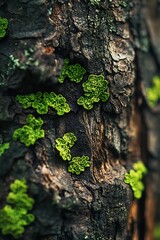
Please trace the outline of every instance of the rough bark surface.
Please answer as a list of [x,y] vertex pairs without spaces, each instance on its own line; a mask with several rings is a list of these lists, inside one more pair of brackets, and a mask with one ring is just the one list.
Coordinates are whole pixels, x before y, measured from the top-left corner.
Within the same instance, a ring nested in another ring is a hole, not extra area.
[[[150,121],[143,123],[143,119],[149,119],[150,110],[142,111],[142,104],[145,100],[141,92],[142,87],[139,81],[149,79],[150,70],[146,71],[149,59],[152,59],[149,52],[147,28],[142,15],[142,1],[116,0],[112,1],[105,0],[96,5],[92,5],[89,0],[81,1],[75,0],[71,1],[65,0],[54,1],[50,0],[1,0],[0,7],[0,16],[9,18],[9,27],[7,36],[0,43],[0,142],[10,142],[11,146],[9,150],[4,153],[0,159],[0,207],[4,206],[10,183],[15,179],[25,177],[29,186],[29,193],[36,201],[33,211],[36,218],[35,222],[26,228],[22,239],[53,240],[106,240],[153,239],[146,233],[149,238],[144,236],[144,224],[150,230],[148,219],[145,223],[138,222],[138,207],[137,202],[133,200],[133,195],[129,186],[124,183],[124,175],[131,168],[133,163],[143,158],[147,161],[146,151],[148,142],[142,139],[147,137],[141,134],[148,129],[159,138],[153,121],[158,121],[156,116]],[[65,96],[71,107],[71,112],[60,117],[52,110],[42,117],[44,121],[45,138],[39,140],[32,147],[26,148],[22,143],[12,141],[13,131],[24,124],[27,113],[38,116],[33,109],[24,110],[15,100],[15,95],[31,93],[37,91],[54,91]],[[110,97],[108,102],[95,104],[93,110],[88,111],[77,105],[76,101],[82,94],[82,88],[81,84],[72,83],[66,80],[64,84],[59,84],[57,78],[60,73],[65,58],[69,58],[71,63],[79,63],[87,70],[86,79],[89,74],[103,74],[109,82]],[[78,176],[68,173],[66,163],[62,161],[55,149],[55,139],[61,136],[67,132],[72,132],[76,135],[78,140],[72,150],[73,156],[89,155],[92,162],[91,168]],[[153,195],[149,182],[146,192],[150,197],[141,200],[140,220],[144,218],[144,206],[148,207],[149,202]],[[20,66],[14,69],[10,62],[10,54],[20,60]],[[31,49],[29,65],[27,64],[28,58],[24,53]],[[155,152],[155,147],[151,142],[149,153]],[[4,239],[13,239],[8,237],[0,236]],[[142,223],[142,231],[138,230]],[[151,154],[151,158],[157,157]],[[152,212],[152,206],[148,210]],[[159,150],[157,145],[157,155]]]

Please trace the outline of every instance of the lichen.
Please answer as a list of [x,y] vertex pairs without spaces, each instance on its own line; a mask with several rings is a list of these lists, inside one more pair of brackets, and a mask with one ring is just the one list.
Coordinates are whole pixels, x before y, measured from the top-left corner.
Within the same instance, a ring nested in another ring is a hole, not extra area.
[[146,89],[146,95],[148,102],[151,107],[155,107],[156,105],[160,99],[160,76],[154,76],[152,81],[153,85],[152,87]]
[[24,70],[25,70],[31,66],[35,66],[35,67],[39,65],[39,60],[33,58],[33,54],[35,50],[34,48],[30,48],[23,51],[25,52],[21,53],[23,54],[21,58],[21,59],[14,55],[11,55],[9,56],[10,60],[8,67],[10,71],[11,70],[18,68]]
[[121,0],[120,3],[121,6],[123,7],[127,7],[127,0]]
[[138,162],[133,165],[133,169],[130,170],[130,172],[125,174],[124,182],[128,184],[130,184],[131,187],[133,191],[134,195],[135,198],[140,199],[142,195],[142,193],[144,189],[144,185],[142,181],[143,177],[147,172],[147,170],[145,166],[142,161],[140,161]]
[[0,144],[0,158],[6,150],[9,149],[10,145],[10,143],[2,143],[4,144]]
[[21,128],[16,129],[13,134],[13,140],[15,140],[19,139],[21,143],[24,143],[27,147],[34,144],[36,141],[37,140],[44,137],[45,134],[43,129],[41,129],[41,127],[43,124],[43,120],[40,118],[36,118],[30,114],[29,114],[26,119],[27,125],[25,125]]
[[64,135],[62,138],[57,138],[55,142],[56,142],[55,148],[59,151],[60,155],[61,156],[63,160],[69,160],[67,161],[71,160],[71,155],[70,148],[74,145],[77,140],[77,137],[71,132],[69,132],[65,134]]
[[26,109],[30,107],[34,107],[32,108],[36,109],[37,113],[42,114],[47,114],[48,110],[48,107],[50,107],[54,108],[57,112],[58,115],[62,115],[66,113],[70,112],[70,108],[64,97],[60,94],[57,95],[57,94],[53,92],[47,93],[48,92],[43,93],[41,92],[37,92],[34,94],[22,95],[18,95],[16,96],[16,100],[21,104],[24,109]]
[[27,213],[33,208],[34,200],[34,199],[30,197],[27,193],[27,189],[28,187],[25,179],[18,180],[17,178],[10,186],[10,190],[11,190],[6,199],[6,203],[7,203],[0,211],[0,228],[2,232],[3,235],[7,235],[9,234],[13,236],[16,239],[20,238],[24,232],[24,227],[30,224],[34,221],[35,218],[33,214]]
[[6,30],[8,27],[8,20],[5,18],[0,18],[0,39],[4,38],[6,34]]
[[110,32],[116,32],[116,29],[115,18],[112,11],[110,11],[109,10],[107,19],[109,28],[108,28]]
[[71,81],[78,83],[82,80],[84,75],[86,72],[86,71],[81,65],[77,63],[73,65],[67,65],[69,64],[69,60],[67,59],[65,59],[64,62],[63,68],[62,68],[60,76],[58,77],[58,81],[61,83],[63,83],[66,77],[67,79],[67,76],[70,80]]
[[99,5],[101,1],[102,0],[89,0],[92,5]]
[[89,74],[88,80],[82,84],[84,92],[84,96],[81,96],[77,101],[78,105],[82,105],[85,109],[89,110],[93,108],[93,104],[98,102],[100,101],[105,102],[108,100],[109,96],[109,94],[106,90],[108,86],[108,81],[104,79],[104,76],[102,75],[97,75],[91,74],[90,76]]
[[73,157],[71,161],[69,161],[68,173],[69,172],[70,172],[74,174],[79,175],[80,173],[85,171],[86,167],[90,167],[91,163],[89,157],[87,156],[78,157],[80,156],[76,157]]

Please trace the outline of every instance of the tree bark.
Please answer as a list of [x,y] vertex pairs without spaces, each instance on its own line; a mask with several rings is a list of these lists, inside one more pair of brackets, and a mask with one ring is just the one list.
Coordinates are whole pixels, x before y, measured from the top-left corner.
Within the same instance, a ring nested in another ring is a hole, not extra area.
[[[159,63],[159,58],[156,52],[159,39],[151,25],[159,22],[152,22],[154,15],[143,1],[118,0],[112,1],[106,0],[94,5],[88,0],[82,1],[54,0],[3,0],[0,4],[0,16],[7,18],[9,22],[7,36],[0,40],[0,94],[1,98],[0,105],[0,143],[9,142],[11,146],[0,158],[0,207],[4,206],[10,183],[15,179],[26,177],[29,188],[29,193],[36,201],[32,212],[35,216],[35,221],[25,229],[22,239],[53,240],[132,240],[153,240],[154,214],[154,197],[156,187],[151,184],[154,180],[158,185],[159,176],[153,172],[159,165],[157,160],[159,152],[158,142],[160,135],[156,127],[159,121],[159,108],[155,113],[146,105],[145,90],[149,81],[158,69]],[[40,139],[32,146],[27,148],[18,141],[13,141],[12,136],[15,129],[25,124],[26,115],[32,113],[36,117],[40,116],[32,109],[23,109],[15,100],[15,95],[33,93],[38,91],[47,92],[53,91],[64,95],[71,108],[71,112],[60,117],[52,110],[41,116],[44,121],[45,138]],[[102,74],[109,83],[110,99],[105,103],[95,103],[93,110],[86,110],[75,102],[82,94],[82,84],[77,84],[66,80],[62,85],[57,80],[63,66],[64,58],[69,58],[71,64],[80,63],[87,71],[84,82],[90,74]],[[55,146],[55,139],[62,136],[67,132],[73,132],[77,137],[77,141],[71,152],[73,156],[87,155],[91,158],[92,166],[79,176],[67,172],[67,164],[60,158]],[[143,160],[148,168],[148,175],[146,179],[146,189],[140,201],[135,200],[131,189],[124,181],[124,176],[137,160]],[[14,66],[10,55],[19,60],[19,66]],[[151,136],[156,137],[156,141],[151,141]],[[25,52],[29,52],[29,57]]]

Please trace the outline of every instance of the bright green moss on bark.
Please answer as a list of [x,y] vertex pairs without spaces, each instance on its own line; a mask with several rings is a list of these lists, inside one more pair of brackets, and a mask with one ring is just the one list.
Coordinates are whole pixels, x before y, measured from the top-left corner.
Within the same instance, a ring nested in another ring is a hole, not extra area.
[[89,157],[87,156],[78,157],[74,157],[72,158],[70,150],[71,146],[72,148],[73,146],[77,140],[77,137],[72,133],[71,132],[64,134],[65,135],[61,138],[57,138],[56,140],[56,144],[55,146],[58,151],[59,151],[60,155],[61,156],[63,160],[67,160],[69,165],[68,168],[68,172],[78,175],[82,172],[84,172],[86,167],[90,167],[91,163]]
[[104,76],[102,75],[98,75],[90,74],[88,80],[82,84],[84,92],[84,96],[81,96],[77,101],[78,105],[82,105],[85,109],[89,110],[93,108],[93,104],[100,101],[105,102],[108,100],[109,96],[109,93],[105,91],[108,87],[108,81],[104,79]]
[[151,88],[147,88],[146,91],[146,96],[148,100],[149,104],[151,107],[155,107],[158,102],[160,99],[160,76],[154,76],[152,81],[153,85]]
[[25,125],[21,128],[16,129],[13,134],[13,139],[15,140],[19,139],[21,143],[24,143],[27,147],[34,144],[38,138],[43,138],[45,134],[43,129],[41,129],[41,127],[43,124],[43,120],[40,118],[36,118],[30,114],[29,114],[26,119],[27,125]]
[[60,94],[57,95],[53,92],[52,91],[49,95],[49,93],[45,93],[43,94],[44,100],[47,104],[50,107],[54,108],[57,112],[57,114],[61,116],[62,115],[66,114],[64,113],[69,113],[71,109],[70,108],[67,102],[66,103],[66,99]]
[[71,132],[64,134],[65,135],[61,138],[57,138],[56,140],[56,144],[55,146],[58,151],[59,151],[60,155],[61,156],[63,160],[69,160],[67,161],[71,160],[71,156],[70,149],[75,143],[77,141],[77,137],[72,133]]
[[78,157],[80,156],[76,157],[73,157],[71,161],[69,161],[68,173],[69,172],[70,172],[74,174],[79,175],[80,173],[85,171],[86,167],[90,167],[91,163],[89,157],[87,156]]
[[3,143],[5,144],[0,144],[0,158],[6,150],[9,149],[10,145],[9,143]]
[[142,181],[143,177],[147,172],[147,170],[145,166],[142,161],[140,161],[138,162],[133,165],[133,169],[131,170],[130,171],[130,172],[125,175],[124,182],[128,184],[130,184],[131,188],[132,188],[133,192],[135,198],[140,199],[142,195],[142,193],[144,189],[144,185]]
[[0,38],[1,40],[4,36],[5,38],[6,32],[7,27],[8,29],[8,20],[5,18],[0,18]]
[[50,107],[55,109],[58,115],[62,115],[66,113],[70,112],[70,108],[64,97],[60,94],[57,95],[57,94],[53,92],[47,93],[48,92],[43,93],[41,92],[37,92],[34,94],[22,95],[18,95],[16,96],[16,100],[21,104],[23,108],[28,109],[26,108],[33,107],[35,110],[36,108],[37,113],[42,114],[47,114],[48,112],[48,108]]
[[155,224],[154,231],[154,240],[159,240],[160,238],[160,222],[159,222]]
[[78,83],[82,80],[84,75],[86,72],[86,71],[83,67],[82,68],[80,64],[69,65],[69,60],[67,59],[65,59],[64,62],[63,68],[62,68],[60,76],[58,77],[58,81],[61,83],[63,83],[66,77],[67,79],[67,76],[70,80],[75,82]]
[[7,235],[9,234],[13,236],[16,239],[20,238],[24,232],[26,226],[30,224],[34,221],[35,218],[33,214],[27,213],[33,208],[34,200],[34,199],[28,196],[27,191],[28,186],[27,188],[26,180],[24,179],[19,180],[17,179],[10,185],[10,189],[11,191],[7,197],[6,202],[7,203],[0,211],[0,228],[2,232],[3,235]]

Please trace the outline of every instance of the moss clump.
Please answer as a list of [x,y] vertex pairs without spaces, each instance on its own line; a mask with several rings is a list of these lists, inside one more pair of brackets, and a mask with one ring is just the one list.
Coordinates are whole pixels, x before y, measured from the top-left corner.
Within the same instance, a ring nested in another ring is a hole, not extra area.
[[8,27],[8,20],[5,18],[0,18],[0,39],[2,39],[6,34],[6,30]]
[[65,134],[63,134],[65,135],[61,138],[56,139],[56,148],[59,152],[63,160],[68,160],[69,162],[68,172],[70,172],[74,174],[78,175],[82,172],[84,172],[86,167],[90,167],[91,163],[88,156],[77,157],[73,157],[73,159],[71,155],[70,149],[75,143],[77,141],[77,137],[72,133],[70,132]]
[[76,157],[73,157],[71,161],[69,161],[68,173],[69,172],[73,173],[77,175],[78,175],[82,172],[84,172],[86,167],[90,167],[91,163],[89,157],[87,156],[78,157],[80,156]]
[[152,82],[153,82],[153,86],[151,88],[147,88],[146,91],[146,96],[148,100],[149,104],[151,107],[155,107],[158,102],[160,99],[160,76],[154,76]]
[[53,92],[47,93],[48,92],[42,93],[43,92],[38,92],[34,94],[22,95],[18,95],[17,94],[16,99],[21,105],[22,103],[22,107],[26,109],[30,107],[34,107],[32,108],[36,109],[37,113],[42,114],[47,114],[48,110],[49,106],[50,107],[54,108],[57,112],[58,115],[62,115],[65,113],[66,113],[70,112],[70,108],[64,97],[60,94],[57,95],[57,94]]
[[9,143],[3,143],[5,144],[0,144],[0,158],[6,150],[9,149],[10,145]]
[[133,191],[134,195],[135,198],[140,199],[142,195],[142,193],[144,189],[144,185],[142,181],[143,176],[147,173],[147,170],[145,166],[142,161],[140,161],[138,162],[133,165],[133,169],[131,170],[130,171],[130,172],[125,175],[124,182],[128,184],[130,184],[131,187]]
[[56,144],[55,146],[58,151],[59,151],[60,155],[61,156],[63,160],[69,160],[67,161],[71,160],[71,156],[70,149],[75,143],[77,140],[77,138],[73,133],[69,132],[65,134],[64,135],[62,138],[57,138],[56,140]]
[[93,108],[93,104],[100,101],[105,102],[108,100],[109,96],[109,94],[106,90],[108,86],[108,81],[104,79],[104,76],[100,75],[98,75],[90,74],[88,80],[82,84],[84,92],[84,96],[81,96],[77,101],[78,105],[82,105],[85,109],[89,110]]
[[52,91],[49,95],[49,93],[44,93],[43,95],[44,99],[48,106],[54,108],[57,112],[58,116],[59,114],[60,116],[66,114],[64,113],[69,113],[71,109],[70,108],[67,102],[66,103],[66,99],[60,94],[57,95],[53,92]]
[[17,179],[10,185],[10,189],[11,191],[7,197],[6,201],[7,203],[0,211],[0,228],[2,232],[3,235],[7,235],[9,234],[11,235],[16,239],[20,238],[24,232],[24,227],[30,224],[34,221],[35,218],[33,214],[29,214],[28,211],[32,209],[34,203],[34,199],[28,196],[27,191],[28,186],[27,188],[26,180],[24,179],[19,180]]
[[60,76],[58,77],[58,81],[62,84],[67,76],[70,80],[75,82],[78,83],[82,80],[84,75],[86,72],[86,71],[83,67],[82,68],[80,64],[68,65],[69,64],[69,60],[67,59],[65,59],[64,62],[63,68],[62,68]]
[[13,134],[13,139],[15,140],[20,139],[20,142],[25,144],[27,147],[34,144],[38,138],[43,138],[45,134],[44,135],[44,130],[41,129],[41,127],[43,124],[43,120],[40,118],[36,119],[35,117],[30,114],[29,114],[26,119],[26,121],[28,124],[29,125],[25,125],[21,128],[16,129]]
[[159,222],[155,224],[154,231],[154,240],[159,240],[160,238],[160,222]]

